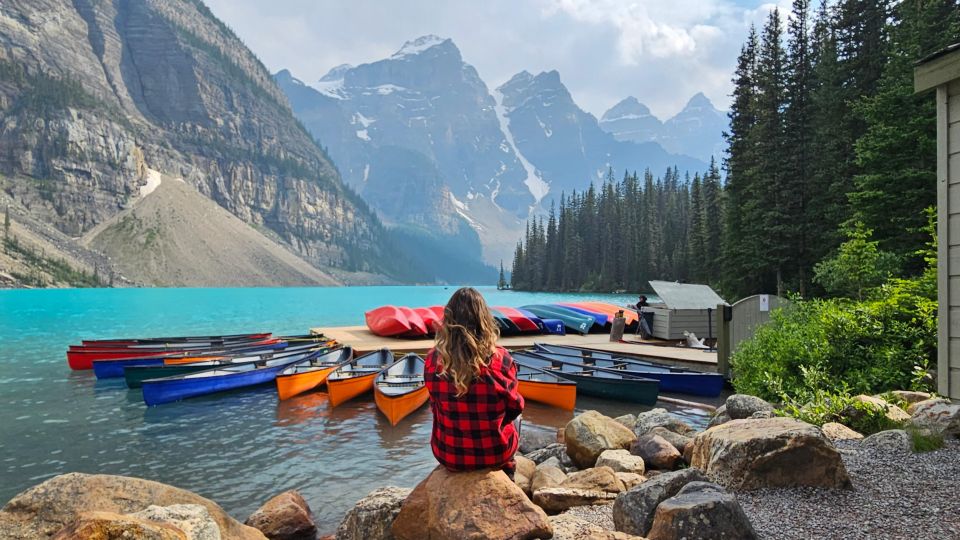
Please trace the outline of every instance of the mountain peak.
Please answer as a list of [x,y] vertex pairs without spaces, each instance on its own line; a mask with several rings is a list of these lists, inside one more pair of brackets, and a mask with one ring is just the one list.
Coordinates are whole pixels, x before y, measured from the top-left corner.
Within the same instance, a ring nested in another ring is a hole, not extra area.
[[325,75],[319,79],[322,83],[323,82],[335,81],[343,78],[344,73],[348,71],[353,68],[353,66],[345,63],[334,67]]
[[390,58],[395,59],[417,55],[431,48],[439,46],[450,46],[455,50],[457,50],[451,39],[430,34],[422,36],[411,41],[408,41]]
[[716,109],[710,99],[705,96],[702,92],[699,92],[692,97],[691,97],[684,108],[687,109],[699,109],[703,108]]
[[652,116],[648,107],[632,96],[628,96],[606,111],[602,117],[602,121],[610,121],[620,119],[631,119],[642,118]]

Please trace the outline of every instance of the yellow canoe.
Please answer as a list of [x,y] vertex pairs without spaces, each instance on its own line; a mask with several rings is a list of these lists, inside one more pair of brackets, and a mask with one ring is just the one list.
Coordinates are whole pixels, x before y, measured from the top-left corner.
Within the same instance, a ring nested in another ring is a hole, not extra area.
[[387,347],[356,358],[351,361],[340,366],[327,376],[326,383],[331,406],[335,407],[373,389],[374,381],[383,369],[394,362],[393,354]]
[[333,350],[310,360],[295,364],[282,370],[275,379],[280,400],[285,400],[316,388],[325,382],[330,373],[353,360],[353,350],[350,346]]
[[388,419],[392,425],[397,425],[401,420],[421,407],[429,398],[427,389],[424,384],[424,359],[416,354],[410,353],[381,371],[374,381],[374,389],[375,401],[378,408]]

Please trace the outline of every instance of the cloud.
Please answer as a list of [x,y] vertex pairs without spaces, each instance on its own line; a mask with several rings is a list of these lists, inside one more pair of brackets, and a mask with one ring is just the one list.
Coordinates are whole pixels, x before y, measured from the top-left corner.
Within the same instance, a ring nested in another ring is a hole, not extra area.
[[[598,116],[622,98],[633,94],[663,119],[676,113],[694,93],[703,92],[720,108],[728,107],[735,60],[751,23],[762,23],[772,5],[769,0],[490,0],[481,2],[426,0],[391,1],[375,0],[275,0],[205,0],[215,14],[231,26],[272,71],[287,68],[304,81],[315,81],[335,65],[371,62],[391,55],[406,41],[428,33],[453,38],[467,62],[475,66],[488,85],[495,88],[523,69],[534,73],[556,69],[580,106]],[[780,8],[789,8],[790,0],[776,0]]]

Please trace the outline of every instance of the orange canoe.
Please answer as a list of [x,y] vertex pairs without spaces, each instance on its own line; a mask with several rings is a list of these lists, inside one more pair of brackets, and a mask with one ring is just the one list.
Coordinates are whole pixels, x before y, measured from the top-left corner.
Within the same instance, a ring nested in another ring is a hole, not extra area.
[[339,367],[353,360],[353,349],[350,347],[338,348],[317,357],[285,368],[276,376],[276,384],[280,400],[285,400],[316,388],[325,382],[329,374]]
[[378,408],[388,419],[392,425],[396,425],[404,418],[421,407],[428,399],[428,392],[424,384],[424,360],[417,354],[409,353],[380,372],[374,382],[375,401]]
[[372,390],[376,378],[383,369],[394,362],[393,354],[387,347],[358,357],[339,367],[327,376],[327,388],[331,406],[335,407],[357,396]]
[[567,410],[574,410],[576,402],[576,383],[535,367],[525,365],[518,362],[517,367],[518,389],[523,398]]
[[588,310],[607,315],[612,320],[618,311],[622,311],[627,325],[629,325],[637,322],[639,318],[637,312],[629,309],[612,304],[601,302],[575,302],[570,305],[581,307]]

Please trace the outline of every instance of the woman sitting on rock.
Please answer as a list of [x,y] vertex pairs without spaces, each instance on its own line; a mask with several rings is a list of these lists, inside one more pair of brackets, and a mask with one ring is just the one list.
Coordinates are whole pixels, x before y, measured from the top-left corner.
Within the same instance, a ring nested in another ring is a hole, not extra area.
[[426,356],[425,381],[430,397],[433,416],[432,451],[439,462],[450,471],[463,471],[483,469],[503,469],[511,478],[516,467],[513,457],[519,445],[519,434],[513,423],[522,412],[524,401],[518,392],[517,371],[514,361],[506,350],[496,345],[498,331],[487,304],[479,292],[472,288],[461,288],[454,293],[445,308],[443,323],[436,336],[436,346]]

